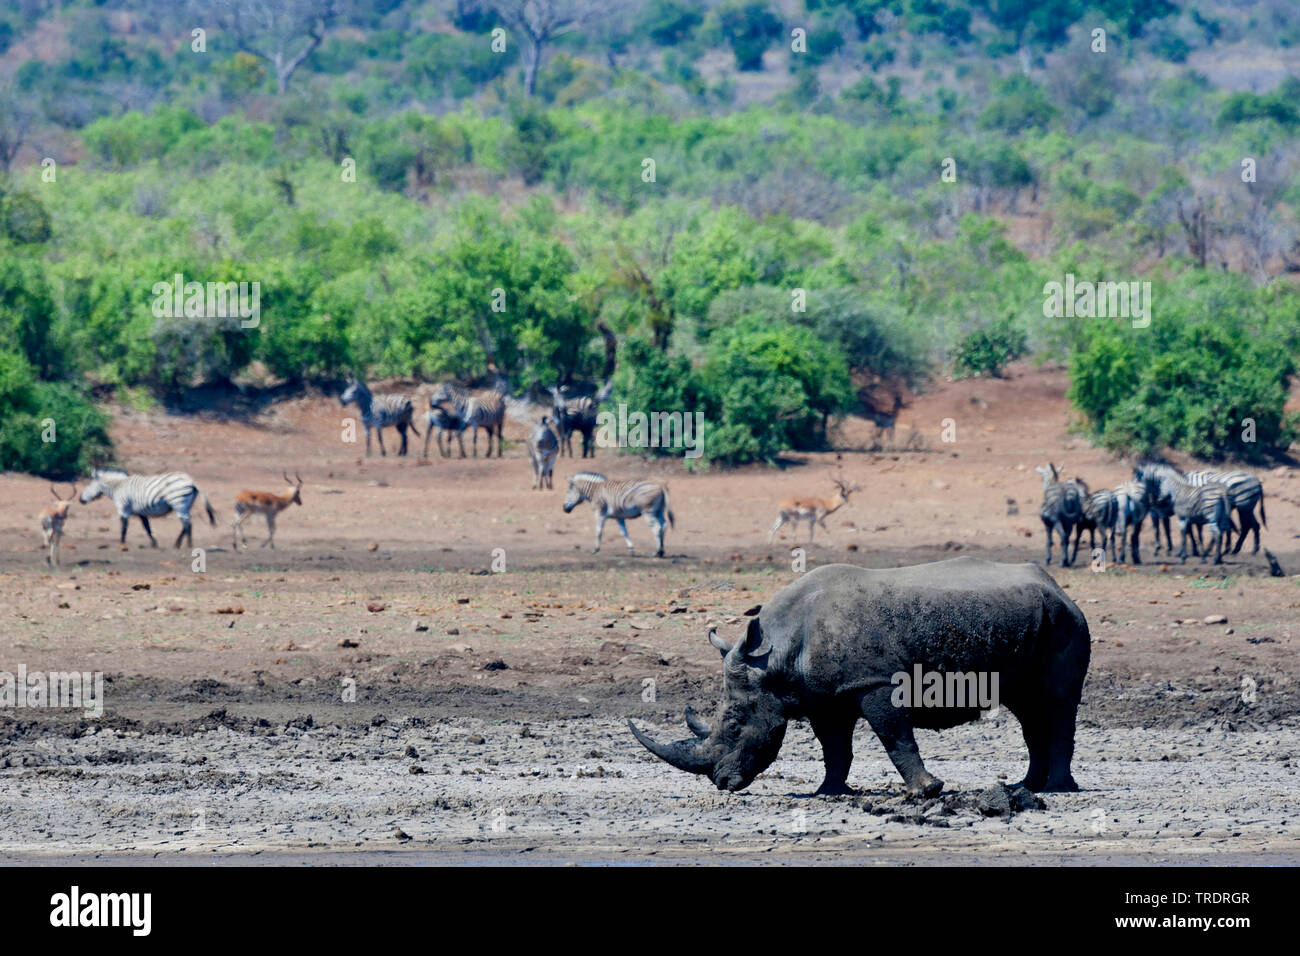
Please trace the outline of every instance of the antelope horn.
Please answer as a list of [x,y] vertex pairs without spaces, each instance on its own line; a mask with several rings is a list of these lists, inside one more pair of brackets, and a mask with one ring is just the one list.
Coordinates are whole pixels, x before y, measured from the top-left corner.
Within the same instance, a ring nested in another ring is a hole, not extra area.
[[676,768],[689,772],[700,774],[708,774],[712,772],[714,765],[712,760],[700,753],[701,741],[697,737],[667,745],[659,743],[640,731],[629,718],[628,724],[636,739],[653,754]]

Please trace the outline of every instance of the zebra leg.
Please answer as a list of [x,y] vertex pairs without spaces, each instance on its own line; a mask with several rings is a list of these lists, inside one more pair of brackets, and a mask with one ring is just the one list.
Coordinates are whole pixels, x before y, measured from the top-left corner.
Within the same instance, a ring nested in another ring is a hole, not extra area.
[[633,543],[631,540],[626,526],[625,519],[621,518],[616,518],[616,520],[629,551],[631,553],[634,549]]
[[665,532],[666,521],[663,517],[648,514],[646,517],[647,524],[649,524],[655,536],[657,545],[656,557],[664,557],[665,555],[663,540]]
[[400,449],[397,456],[401,457],[406,456],[408,448],[407,429],[406,423],[398,422],[395,426],[399,432],[400,438]]
[[1255,545],[1254,552],[1257,553],[1259,549],[1259,525],[1253,515],[1253,510],[1245,508],[1238,508],[1238,514],[1240,521],[1240,530],[1237,542],[1231,553],[1235,555],[1240,552],[1249,531],[1253,529],[1255,534]]
[[[425,432],[422,458],[428,460],[428,447],[430,439],[433,435],[433,426],[431,423]],[[439,436],[439,448],[441,452],[441,436]]]
[[125,539],[129,521],[129,516],[122,515],[124,516],[120,516],[120,525],[121,529],[120,540],[120,544],[125,544]]
[[[457,435],[460,451],[460,457],[463,458],[467,457],[463,441],[463,432],[464,428],[463,427],[457,430]],[[449,439],[448,444],[450,450],[450,441]]]
[[1132,534],[1131,545],[1132,563],[1139,566],[1142,563],[1140,558],[1139,541],[1141,526],[1140,522],[1134,524]]
[[365,425],[366,439],[366,456],[368,457],[372,454],[371,445],[371,428],[368,424]]
[[1045,528],[1046,542],[1046,551],[1044,561],[1045,565],[1050,566],[1051,562],[1052,539],[1053,531],[1053,525],[1044,520],[1043,523]]
[[382,426],[375,428],[377,440],[381,451],[381,457],[386,457],[386,449],[383,442],[382,433]]
[[183,540],[189,535],[189,543],[192,548],[193,543],[192,538],[192,526],[190,521],[188,515],[180,516],[181,520],[181,530],[174,544],[174,548],[179,549]]
[[151,543],[151,547],[156,548],[158,547],[156,540],[152,534],[151,528],[148,519],[145,515],[140,515],[138,516]]
[[607,517],[602,513],[598,511],[596,519],[596,545],[592,553],[599,553],[601,547],[601,543],[603,535],[603,528]]

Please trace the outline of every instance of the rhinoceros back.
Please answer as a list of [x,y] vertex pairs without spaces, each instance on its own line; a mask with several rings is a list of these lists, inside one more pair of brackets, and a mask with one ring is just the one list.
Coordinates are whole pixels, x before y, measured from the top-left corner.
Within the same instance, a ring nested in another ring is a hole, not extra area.
[[1040,672],[1047,657],[1063,654],[1082,658],[1082,670],[1086,671],[1089,644],[1086,619],[1055,581],[1037,565],[999,563],[964,557],[925,565],[877,570],[842,564],[824,566],[807,573],[768,602],[759,614],[763,635],[774,646],[773,664],[812,694],[837,694],[889,683],[892,675],[919,666],[937,672],[997,670],[1004,686],[1015,684],[1024,672]]

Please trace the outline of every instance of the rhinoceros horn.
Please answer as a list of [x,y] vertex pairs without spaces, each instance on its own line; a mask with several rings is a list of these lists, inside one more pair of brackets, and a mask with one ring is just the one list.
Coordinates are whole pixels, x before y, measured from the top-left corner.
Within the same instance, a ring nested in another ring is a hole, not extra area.
[[636,739],[652,753],[671,765],[685,771],[700,774],[710,774],[714,768],[714,762],[703,750],[703,741],[697,737],[667,745],[657,742],[640,731],[629,718],[628,724]]

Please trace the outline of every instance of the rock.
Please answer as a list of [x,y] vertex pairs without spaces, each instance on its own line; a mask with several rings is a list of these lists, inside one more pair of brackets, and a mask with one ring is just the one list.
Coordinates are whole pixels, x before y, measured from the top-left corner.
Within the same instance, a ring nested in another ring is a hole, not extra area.
[[981,814],[989,817],[1010,815],[1012,808],[1010,792],[1004,784],[994,784],[981,793],[977,800],[976,807]]
[[359,647],[359,642],[356,641],[349,638],[343,638],[338,642],[337,646],[341,648],[354,648]]
[[379,546],[377,542],[371,542],[367,547],[368,552],[373,552],[377,551]]
[[410,835],[406,833],[398,826],[393,833],[394,838],[400,841],[408,841],[412,839]]
[[508,665],[502,659],[496,659],[489,662],[483,666],[483,670],[491,671],[495,671],[508,669]]
[[1009,791],[1010,802],[1016,812],[1022,812],[1028,810],[1045,810],[1047,806],[1044,800],[1039,796],[1023,787],[1015,787]]
[[482,735],[474,734],[468,737],[467,739],[470,744],[481,745],[486,743],[485,739]]
[[1214,614],[1204,617],[1204,624],[1209,625],[1226,625],[1228,621],[1226,616],[1218,614]]
[[412,745],[409,745],[405,748],[404,755],[414,759],[419,759],[419,754],[416,748]]
[[425,772],[424,768],[419,764],[413,764],[408,768],[408,773],[413,775],[424,774]]
[[427,632],[430,628],[419,620],[419,619],[415,619],[411,622],[410,629],[413,633]]
[[378,613],[386,610],[388,605],[378,602],[371,601],[366,603],[366,609],[372,613]]
[[449,636],[459,636],[460,632],[458,628],[450,628],[445,632]]

